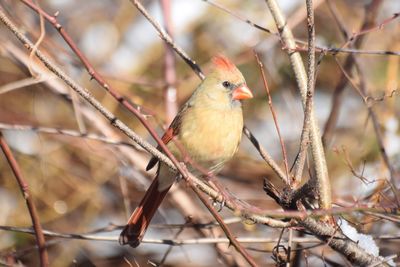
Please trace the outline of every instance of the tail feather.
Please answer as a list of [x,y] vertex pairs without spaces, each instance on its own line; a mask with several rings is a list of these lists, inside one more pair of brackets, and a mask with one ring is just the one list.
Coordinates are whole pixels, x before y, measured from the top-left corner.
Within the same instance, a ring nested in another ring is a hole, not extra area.
[[160,192],[158,188],[158,177],[152,183],[139,205],[135,210],[129,219],[126,225],[120,235],[119,242],[122,246],[128,244],[133,247],[137,247],[140,243],[150,223],[150,222],[158,208],[168,192],[172,184],[168,187],[164,189]]

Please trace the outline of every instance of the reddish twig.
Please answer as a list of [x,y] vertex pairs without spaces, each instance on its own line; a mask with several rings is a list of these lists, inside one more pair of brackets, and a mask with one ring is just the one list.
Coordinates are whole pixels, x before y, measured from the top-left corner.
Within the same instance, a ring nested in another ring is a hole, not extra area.
[[[348,40],[343,46],[344,47],[345,47],[352,42],[357,38],[364,35],[374,31],[383,29],[385,25],[391,22],[400,16],[400,15],[399,11],[398,13],[395,13],[390,17],[384,20],[380,23],[376,25],[371,25],[368,27],[366,27],[360,31],[352,34],[352,35]],[[382,1],[383,0],[377,0],[379,1],[374,1],[374,3],[371,3],[371,6],[375,8],[379,6]],[[367,17],[371,15],[366,10],[367,14],[366,15]]]
[[7,143],[1,131],[0,132],[0,145],[3,152],[15,176],[20,188],[27,205],[32,222],[35,234],[38,247],[41,265],[43,267],[49,266],[48,254],[47,253],[45,240],[40,222],[39,216],[37,211],[30,192],[28,184],[24,178],[22,172]]
[[275,111],[273,107],[272,100],[270,92],[264,70],[263,65],[259,58],[259,57],[255,51],[254,50],[254,54],[260,70],[264,86],[265,89],[267,94],[268,100],[268,104],[274,121],[275,127],[277,132],[281,147],[283,158],[286,174],[286,184],[290,184],[289,171],[288,164],[287,155],[283,138],[281,134],[277,119],[277,117]]

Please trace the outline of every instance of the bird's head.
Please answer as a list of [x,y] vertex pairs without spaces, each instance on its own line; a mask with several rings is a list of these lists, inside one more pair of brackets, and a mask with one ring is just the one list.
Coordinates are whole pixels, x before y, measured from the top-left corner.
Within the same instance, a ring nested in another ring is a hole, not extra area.
[[253,95],[249,88],[247,87],[246,82],[242,74],[232,62],[224,56],[218,55],[213,58],[212,61],[213,64],[212,69],[203,82],[202,85],[204,92],[211,100],[216,100],[220,102],[220,103],[239,104],[241,100],[249,99],[253,97]]

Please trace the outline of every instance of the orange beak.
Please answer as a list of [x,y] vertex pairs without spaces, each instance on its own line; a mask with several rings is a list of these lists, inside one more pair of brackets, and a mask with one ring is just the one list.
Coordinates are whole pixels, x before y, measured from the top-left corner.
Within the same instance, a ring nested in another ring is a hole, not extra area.
[[241,100],[253,98],[253,95],[249,88],[248,88],[246,84],[241,85],[243,86],[237,87],[237,88],[233,90],[232,97],[235,100]]

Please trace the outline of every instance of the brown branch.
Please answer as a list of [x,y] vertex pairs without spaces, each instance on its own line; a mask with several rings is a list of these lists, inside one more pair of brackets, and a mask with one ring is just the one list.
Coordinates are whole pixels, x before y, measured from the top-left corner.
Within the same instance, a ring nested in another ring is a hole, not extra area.
[[38,247],[40,259],[41,266],[45,267],[49,266],[49,261],[47,252],[46,247],[46,242],[43,233],[38,213],[30,192],[28,184],[22,174],[22,172],[7,143],[1,131],[0,132],[0,145],[3,152],[12,170],[20,188],[23,196],[26,202],[27,207],[31,218]]
[[151,129],[147,123],[145,117],[141,112],[143,108],[133,103],[125,97],[120,94],[97,72],[90,62],[81,51],[67,32],[57,20],[57,16],[52,16],[47,13],[35,4],[30,0],[19,0],[36,12],[44,17],[48,22],[52,24],[79,59],[84,66],[91,77],[97,81],[102,88],[103,88],[122,105],[139,119],[150,133],[152,136],[156,135],[155,131]]

